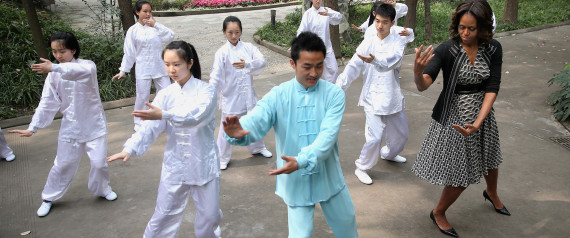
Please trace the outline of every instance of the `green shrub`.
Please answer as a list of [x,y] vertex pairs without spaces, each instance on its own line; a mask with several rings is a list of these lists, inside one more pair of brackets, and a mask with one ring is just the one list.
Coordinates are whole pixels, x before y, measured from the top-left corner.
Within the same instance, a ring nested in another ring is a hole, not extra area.
[[562,89],[551,94],[547,99],[549,103],[553,106],[554,111],[554,115],[558,120],[563,121],[570,119],[570,64],[567,64],[559,73],[555,74],[553,78],[548,81],[549,86],[555,83],[562,87]]
[[[3,21],[0,21],[0,56],[0,109],[0,119],[8,118],[31,113],[38,103],[40,99],[45,77],[30,70],[30,65],[39,62],[24,11],[12,3],[8,2],[0,2],[0,13],[3,17]],[[48,13],[41,12],[38,16],[43,32],[44,40],[47,44],[52,34],[58,31],[70,31],[75,35],[81,46],[81,58],[92,60],[96,63],[101,97],[103,101],[115,100],[135,95],[134,82],[129,77],[111,83],[110,79],[117,73],[122,59],[123,39],[122,34],[114,35],[91,35],[82,31],[75,31],[65,22]],[[54,57],[50,56],[52,62]]]
[[254,35],[259,35],[261,39],[266,40],[280,46],[288,48],[292,39],[296,36],[296,31],[300,23],[302,15],[301,8],[296,8],[294,12],[288,14],[286,17],[284,22],[277,21],[275,27],[271,27],[271,23],[267,24],[258,30]]

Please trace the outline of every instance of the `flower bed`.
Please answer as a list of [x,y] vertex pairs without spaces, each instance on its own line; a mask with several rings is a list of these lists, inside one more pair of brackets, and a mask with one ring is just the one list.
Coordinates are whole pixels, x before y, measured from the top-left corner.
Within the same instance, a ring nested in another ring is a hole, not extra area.
[[194,0],[184,5],[184,9],[205,8],[211,8],[234,7],[243,7],[260,5],[271,4],[281,2],[285,2],[296,1],[294,0]]

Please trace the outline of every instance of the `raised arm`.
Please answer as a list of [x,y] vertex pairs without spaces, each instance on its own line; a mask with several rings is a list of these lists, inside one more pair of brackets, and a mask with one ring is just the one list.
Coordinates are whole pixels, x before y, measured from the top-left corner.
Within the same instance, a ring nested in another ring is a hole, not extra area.
[[258,75],[265,69],[266,65],[266,60],[264,56],[255,45],[249,45],[252,47],[248,47],[252,53],[252,60],[246,61],[245,62],[244,68],[246,73],[253,76],[257,76]]
[[[236,137],[229,137],[234,133],[226,133],[226,140],[231,144],[245,146],[257,141],[263,138],[271,128],[276,120],[275,115],[276,92],[274,88],[261,99],[256,105],[252,111],[248,112],[248,114],[240,118],[239,123],[241,130],[249,132],[240,138]],[[225,122],[228,124],[229,120]]]
[[[434,59],[435,55],[433,52],[433,47],[431,46],[428,47],[425,52],[422,52],[424,46],[422,44],[419,48],[415,48],[414,74],[414,80],[419,91],[424,91],[430,87],[434,80],[429,74],[424,74],[424,70],[426,69],[429,62]],[[437,57],[434,62],[437,63],[442,59],[439,57]]]
[[328,8],[324,8],[328,11],[327,15],[329,18],[329,24],[332,25],[336,25],[340,24],[340,23],[342,19],[342,14],[338,12],[327,7]]
[[360,75],[362,67],[364,63],[358,56],[356,52],[344,69],[344,71],[338,76],[335,84],[345,91],[350,87],[351,83],[357,79]]
[[168,121],[174,127],[200,127],[205,125],[210,122],[211,118],[215,118],[216,108],[216,90],[212,85],[208,85],[200,90],[196,99],[195,106],[191,107],[187,105],[176,107],[172,109],[167,111],[163,111],[162,116],[163,119]]
[[174,38],[175,34],[173,31],[162,24],[156,22],[154,26],[158,31],[158,35],[161,40],[162,43],[167,43],[171,42]]

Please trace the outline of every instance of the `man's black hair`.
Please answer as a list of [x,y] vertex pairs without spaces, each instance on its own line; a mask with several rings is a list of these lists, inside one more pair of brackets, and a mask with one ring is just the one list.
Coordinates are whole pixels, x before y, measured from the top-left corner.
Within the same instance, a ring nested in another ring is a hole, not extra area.
[[376,8],[376,15],[379,15],[383,17],[389,17],[391,21],[394,21],[396,15],[396,11],[394,7],[390,4],[382,4]]
[[321,38],[317,35],[311,32],[305,31],[300,34],[291,41],[291,59],[296,63],[300,56],[300,51],[318,52],[322,52],[324,57],[326,54],[326,47],[324,43]]

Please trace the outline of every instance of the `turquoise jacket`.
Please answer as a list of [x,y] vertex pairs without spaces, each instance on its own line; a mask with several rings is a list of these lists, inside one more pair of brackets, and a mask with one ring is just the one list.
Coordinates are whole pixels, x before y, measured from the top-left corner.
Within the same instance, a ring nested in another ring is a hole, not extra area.
[[346,186],[339,161],[338,144],[338,133],[340,128],[345,107],[345,95],[342,89],[335,85],[323,80],[319,80],[316,85],[307,90],[295,78],[276,87],[275,87],[258,102],[255,108],[246,115],[240,118],[240,122],[244,130],[250,130],[249,134],[240,139],[225,137],[230,144],[245,146],[263,138],[273,126],[275,133],[277,157],[276,163],[278,168],[282,167],[285,162],[279,155],[292,156],[297,158],[299,169],[291,174],[282,174],[277,176],[276,194],[281,197],[288,206],[311,206],[322,201],[326,201],[338,193]]

